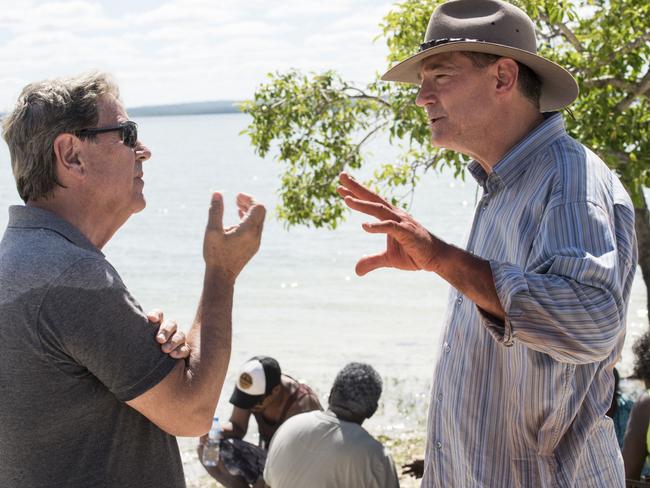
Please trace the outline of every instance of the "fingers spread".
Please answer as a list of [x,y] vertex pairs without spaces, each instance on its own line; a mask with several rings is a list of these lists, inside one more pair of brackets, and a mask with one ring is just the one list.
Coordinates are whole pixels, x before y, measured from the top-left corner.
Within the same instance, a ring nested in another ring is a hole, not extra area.
[[372,255],[364,256],[359,260],[355,268],[355,271],[358,276],[362,276],[375,269],[387,266],[387,257],[386,252],[376,254]]
[[354,197],[354,194],[349,190],[342,186],[338,186],[336,190],[339,195],[344,198],[348,196],[353,197]]
[[389,207],[391,205],[374,192],[359,183],[346,173],[342,172],[339,176],[339,183],[354,196],[359,199],[383,204]]
[[344,200],[347,206],[354,210],[373,216],[381,220],[389,220],[398,222],[402,220],[390,207],[382,203],[366,201],[347,196]]
[[391,220],[381,221],[383,222],[366,223],[362,224],[362,228],[369,233],[384,233],[396,238],[401,234],[402,230],[399,223],[395,221]]
[[223,198],[222,194],[218,192],[214,192],[212,196],[211,204],[209,212],[207,227],[211,229],[219,230],[223,230],[223,215],[224,211]]

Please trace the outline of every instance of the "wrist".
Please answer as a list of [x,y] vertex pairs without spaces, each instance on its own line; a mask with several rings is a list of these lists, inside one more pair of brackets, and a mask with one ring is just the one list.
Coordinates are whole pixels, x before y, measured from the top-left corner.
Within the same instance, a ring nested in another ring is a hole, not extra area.
[[422,267],[422,270],[439,274],[441,274],[445,259],[445,253],[449,250],[450,245],[439,239],[429,232],[430,238],[430,253],[429,258]]
[[229,270],[221,266],[211,265],[206,263],[205,272],[205,279],[210,281],[222,287],[234,287],[237,275]]

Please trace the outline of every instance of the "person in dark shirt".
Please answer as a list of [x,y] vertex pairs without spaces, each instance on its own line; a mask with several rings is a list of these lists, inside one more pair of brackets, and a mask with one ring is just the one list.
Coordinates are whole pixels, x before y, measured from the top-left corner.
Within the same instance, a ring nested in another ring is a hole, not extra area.
[[[246,362],[240,369],[235,387],[230,399],[233,409],[230,420],[222,425],[223,440],[221,444],[219,464],[215,467],[205,467],[209,474],[227,488],[236,488],[254,486],[264,486],[262,479],[268,446],[277,429],[289,418],[295,415],[315,410],[323,410],[318,398],[310,387],[281,372],[278,362],[273,358],[266,356],[255,356]],[[257,446],[243,440],[248,431],[250,416],[255,418],[258,427],[259,441]],[[202,461],[202,443],[198,447],[199,457]]]
[[[5,488],[160,488],[181,488],[185,486],[182,464],[175,436],[197,436],[208,432],[230,360],[232,302],[236,277],[259,247],[265,210],[248,195],[240,194],[237,198],[241,223],[223,230],[223,196],[213,193],[203,245],[205,272],[200,305],[186,341],[192,352],[184,360],[182,350],[172,354],[185,339],[174,334],[175,326],[166,325],[161,312],[156,312],[153,320],[163,325],[158,333],[101,250],[131,215],[144,209],[144,164],[152,154],[138,137],[137,125],[129,119],[114,81],[106,74],[90,73],[76,77],[47,80],[25,86],[14,109],[3,119],[3,136],[8,145],[18,192],[25,204],[9,208],[9,223],[0,245],[0,487]],[[161,342],[173,340],[162,349],[155,339]]]

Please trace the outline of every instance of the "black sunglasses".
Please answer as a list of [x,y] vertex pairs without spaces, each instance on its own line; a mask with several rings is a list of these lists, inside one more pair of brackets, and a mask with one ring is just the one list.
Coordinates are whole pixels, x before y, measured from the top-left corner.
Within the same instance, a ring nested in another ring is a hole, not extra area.
[[137,124],[131,120],[118,125],[107,127],[83,129],[76,132],[76,136],[86,136],[115,131],[120,131],[121,141],[127,146],[131,148],[136,148],[138,141]]

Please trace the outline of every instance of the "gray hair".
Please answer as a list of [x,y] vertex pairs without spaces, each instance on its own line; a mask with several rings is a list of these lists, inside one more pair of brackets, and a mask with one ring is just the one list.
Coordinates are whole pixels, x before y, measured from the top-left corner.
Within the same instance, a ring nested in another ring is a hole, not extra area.
[[23,89],[13,110],[2,122],[2,134],[9,147],[13,172],[19,194],[23,201],[46,199],[50,196],[57,186],[62,186],[56,176],[56,158],[53,147],[54,140],[61,133],[75,133],[83,129],[95,127],[99,118],[97,102],[102,95],[110,94],[119,99],[119,89],[111,76],[105,73],[89,72],[74,77],[46,80],[30,84]]
[[377,409],[382,390],[382,380],[376,370],[368,364],[354,362],[346,365],[337,375],[331,390],[329,398],[329,408],[336,414],[342,413],[344,415],[361,421],[372,416]]

